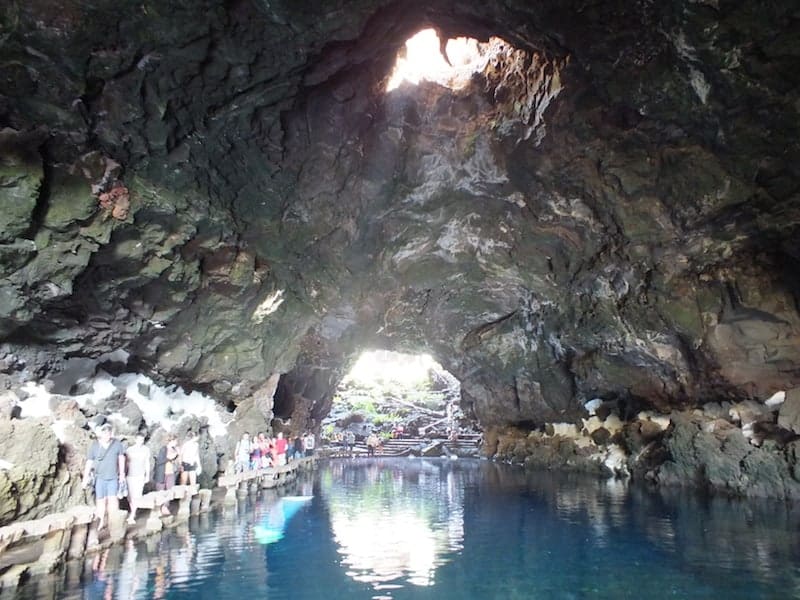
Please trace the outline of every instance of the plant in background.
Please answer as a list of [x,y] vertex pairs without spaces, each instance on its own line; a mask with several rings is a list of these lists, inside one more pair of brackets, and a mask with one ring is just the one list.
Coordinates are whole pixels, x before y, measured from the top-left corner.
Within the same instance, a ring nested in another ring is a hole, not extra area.
[[333,408],[329,419],[340,427],[345,427],[352,423],[363,422],[365,427],[377,430],[392,430],[395,425],[409,425],[406,421],[433,420],[443,417],[448,394],[458,395],[458,381],[427,355],[406,355],[383,351],[365,352],[350,372],[342,381],[334,397]]
[[463,157],[467,159],[471,158],[475,153],[478,134],[478,131],[475,131],[465,136],[464,140],[463,149]]
[[396,412],[390,412],[388,413],[384,413],[378,414],[371,419],[373,423],[378,426],[386,424],[393,424],[401,420],[401,416]]
[[378,412],[372,399],[363,397],[358,397],[350,401],[351,402],[350,406],[352,411],[363,413],[367,418],[371,418],[378,414]]

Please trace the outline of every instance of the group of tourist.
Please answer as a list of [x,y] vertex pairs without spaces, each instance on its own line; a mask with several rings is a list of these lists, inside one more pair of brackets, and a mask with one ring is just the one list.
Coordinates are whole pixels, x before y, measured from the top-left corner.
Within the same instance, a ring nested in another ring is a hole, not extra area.
[[297,436],[291,441],[285,438],[283,432],[279,432],[275,438],[271,438],[262,431],[251,439],[249,432],[244,432],[235,449],[235,469],[237,473],[241,472],[286,465],[289,460],[313,455],[315,447],[315,437],[313,433],[309,432]]
[[375,432],[373,432],[366,438],[366,443],[368,456],[374,456],[376,451],[381,445],[381,440]]
[[[342,446],[346,452],[352,456],[354,452],[356,440],[356,436],[354,432],[350,430],[342,432],[337,432],[333,437],[333,442]],[[383,442],[376,432],[371,432],[365,439],[365,444],[367,448],[367,456],[373,456],[382,450]],[[398,428],[402,436],[404,430],[402,426]]]
[[[141,502],[145,486],[149,481],[153,482],[156,490],[169,490],[178,482],[182,485],[195,485],[201,472],[201,466],[198,439],[190,430],[181,444],[175,435],[170,435],[153,460],[150,449],[146,446],[144,433],[138,433],[133,444],[125,448],[121,441],[114,438],[111,424],[105,423],[96,429],[97,440],[92,443],[88,453],[83,478],[83,488],[93,488],[95,497],[100,530],[105,527],[108,516],[119,509],[119,498],[127,496],[130,507],[129,524],[133,524],[136,512]],[[315,447],[315,435],[309,432],[295,438],[289,442],[280,431],[274,439],[261,432],[251,440],[249,433],[244,433],[235,450],[235,463],[237,472],[284,465],[294,458],[313,455]],[[170,515],[168,504],[163,504],[160,509],[163,515]]]
[[[145,484],[152,479],[157,490],[172,489],[178,477],[182,485],[194,485],[201,470],[198,440],[193,432],[188,432],[183,443],[179,445],[176,436],[170,436],[157,454],[154,467],[150,449],[146,446],[144,433],[138,433],[133,444],[126,449],[120,441],[114,438],[111,424],[105,423],[97,429],[97,440],[93,442],[89,450],[83,476],[83,488],[93,487],[95,495],[99,530],[105,528],[107,516],[117,511],[119,498],[127,495],[130,506],[129,524],[133,524],[135,515],[142,498]],[[162,515],[170,515],[167,504],[161,506]]]

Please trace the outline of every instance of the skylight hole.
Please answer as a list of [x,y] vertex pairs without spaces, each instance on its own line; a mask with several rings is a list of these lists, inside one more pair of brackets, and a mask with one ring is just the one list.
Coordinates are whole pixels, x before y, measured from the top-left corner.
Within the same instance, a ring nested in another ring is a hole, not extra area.
[[445,47],[446,58],[442,55],[440,39],[434,29],[428,28],[420,31],[408,40],[398,54],[396,62],[387,84],[386,92],[394,90],[405,82],[416,85],[423,81],[430,81],[452,89],[461,89],[469,82],[473,74],[482,70],[487,62],[486,44],[482,44],[472,38],[460,37],[447,40]]

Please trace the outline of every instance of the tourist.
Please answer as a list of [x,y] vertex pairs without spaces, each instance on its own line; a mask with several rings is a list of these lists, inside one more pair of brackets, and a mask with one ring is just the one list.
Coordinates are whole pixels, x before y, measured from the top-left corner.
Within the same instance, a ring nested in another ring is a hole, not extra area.
[[151,453],[149,448],[144,445],[145,439],[145,434],[141,432],[136,434],[134,444],[126,449],[127,463],[127,481],[130,512],[127,522],[134,525],[136,511],[139,506],[143,495],[144,483],[150,480],[151,460]]
[[293,440],[292,455],[292,460],[298,459],[302,457],[304,452],[303,439],[299,433]]
[[274,466],[282,466],[286,464],[286,455],[288,448],[288,441],[284,437],[283,432],[278,432],[274,445]]
[[252,446],[249,432],[244,432],[240,440],[237,442],[234,455],[235,457],[235,464],[234,469],[236,473],[239,473],[251,469],[251,456]]
[[366,441],[368,456],[374,456],[376,448],[380,445],[380,441],[377,435],[373,431],[368,437]]
[[347,431],[344,438],[346,451],[352,455],[353,453],[356,437],[355,439],[355,434],[351,431]]
[[260,432],[258,436],[258,443],[261,453],[260,463],[257,468],[266,469],[273,465],[272,457],[272,441],[264,432]]
[[305,437],[304,440],[305,456],[313,456],[315,447],[315,437],[313,432],[308,432]]
[[106,524],[106,517],[111,517],[118,509],[118,502],[117,493],[124,481],[125,467],[125,452],[121,442],[113,438],[111,424],[105,423],[98,428],[97,439],[92,444],[89,451],[83,477],[83,487],[87,488],[94,480],[94,488],[96,499],[96,515],[99,520],[98,530],[102,530]]
[[194,433],[190,431],[186,433],[186,438],[180,449],[181,469],[181,485],[196,485],[197,481],[197,477],[201,471],[198,442]]
[[257,470],[262,468],[263,448],[262,437],[263,439],[263,433],[259,433],[253,444],[251,443],[249,461],[251,470]]
[[[167,439],[166,444],[160,449],[156,458],[153,479],[155,483],[156,490],[162,491],[171,489],[175,483],[175,477],[178,470],[179,452],[177,445],[177,440],[174,435],[170,435]],[[168,517],[171,513],[166,502],[161,507],[161,514]]]

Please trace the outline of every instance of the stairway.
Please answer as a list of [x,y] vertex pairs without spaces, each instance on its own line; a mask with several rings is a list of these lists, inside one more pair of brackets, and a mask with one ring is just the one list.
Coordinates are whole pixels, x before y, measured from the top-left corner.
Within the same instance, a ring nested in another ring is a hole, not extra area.
[[[410,454],[419,455],[427,448],[438,445],[443,446],[442,453],[461,455],[477,455],[478,444],[481,438],[481,434],[461,434],[455,442],[442,438],[430,438],[408,437],[387,439],[376,451],[376,456],[384,456],[388,457],[405,456]],[[355,446],[354,454],[361,456],[367,455],[367,445],[363,442],[358,442]]]

